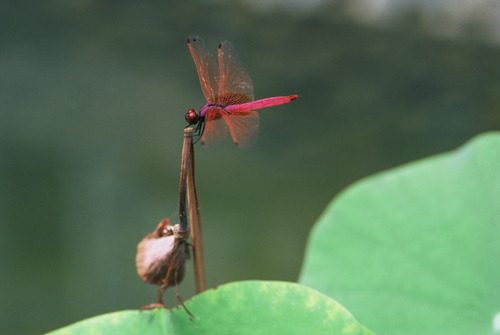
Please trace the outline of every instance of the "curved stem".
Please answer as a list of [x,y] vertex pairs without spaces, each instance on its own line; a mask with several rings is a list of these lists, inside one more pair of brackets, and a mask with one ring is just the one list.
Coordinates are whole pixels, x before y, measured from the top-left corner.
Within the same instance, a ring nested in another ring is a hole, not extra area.
[[189,165],[187,180],[187,188],[189,207],[189,215],[190,219],[192,243],[194,263],[195,277],[196,293],[198,294],[206,290],[206,283],[204,262],[203,245],[200,211],[196,187],[195,174],[195,164],[193,143],[191,142]]
[[182,155],[181,170],[180,182],[179,191],[179,224],[180,226],[179,233],[183,234],[187,233],[189,229],[187,223],[186,199],[186,195],[187,181],[188,171],[190,164],[192,144],[192,134],[193,130],[190,128],[186,128],[184,131],[184,139]]

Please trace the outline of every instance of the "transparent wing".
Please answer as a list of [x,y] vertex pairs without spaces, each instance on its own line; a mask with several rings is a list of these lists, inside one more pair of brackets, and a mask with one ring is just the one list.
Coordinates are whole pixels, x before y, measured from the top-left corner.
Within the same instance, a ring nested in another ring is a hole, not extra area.
[[215,149],[224,141],[227,136],[228,130],[221,113],[222,110],[219,108],[214,108],[207,111],[205,118],[205,126],[201,140],[203,146],[209,149]]
[[203,40],[197,35],[192,34],[188,38],[188,46],[196,67],[203,93],[208,102],[216,104],[217,102],[217,94],[219,87],[219,69],[216,61],[213,55],[207,48]]
[[220,44],[218,50],[219,74],[218,99],[218,103],[224,106],[234,105],[249,102],[254,100],[253,85],[252,80],[244,68],[236,51],[229,41],[225,41]]
[[258,131],[259,123],[259,118],[258,113],[254,111],[242,113],[237,114],[229,113],[222,113],[222,116],[228,127],[233,141],[235,144],[242,148],[248,148],[255,142]]

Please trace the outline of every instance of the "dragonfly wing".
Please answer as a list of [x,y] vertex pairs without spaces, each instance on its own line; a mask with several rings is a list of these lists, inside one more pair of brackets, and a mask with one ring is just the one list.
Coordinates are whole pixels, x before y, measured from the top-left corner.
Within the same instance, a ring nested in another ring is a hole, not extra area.
[[205,126],[201,140],[203,146],[207,148],[214,149],[218,147],[225,139],[227,136],[228,131],[226,123],[222,117],[220,108],[214,108],[207,111],[205,118]]
[[219,69],[216,60],[210,51],[209,51],[204,42],[199,36],[193,34],[188,37],[188,46],[196,67],[198,74],[202,90],[205,97],[210,103],[217,104],[217,95],[219,84]]
[[222,116],[228,127],[233,141],[235,144],[242,148],[247,148],[251,146],[255,141],[258,132],[259,122],[259,118],[258,113],[254,111],[239,113],[238,114],[232,113],[223,113]]
[[254,100],[253,85],[252,80],[244,68],[236,51],[232,44],[228,41],[225,41],[219,44],[218,53],[219,71],[218,102],[220,105],[225,106],[246,103]]

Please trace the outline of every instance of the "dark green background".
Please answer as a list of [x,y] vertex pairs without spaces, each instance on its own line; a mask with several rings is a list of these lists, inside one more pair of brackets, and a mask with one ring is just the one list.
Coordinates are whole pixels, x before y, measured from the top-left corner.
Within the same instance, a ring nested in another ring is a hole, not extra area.
[[[279,95],[302,94],[300,99],[286,105],[262,110],[260,132],[256,145],[251,150],[240,150],[229,141],[217,151],[207,151],[196,145],[197,178],[205,242],[207,277],[209,287],[232,281],[250,279],[297,281],[308,231],[329,201],[343,188],[366,175],[457,147],[478,133],[500,128],[500,49],[471,39],[440,39],[419,29],[418,12],[384,28],[353,23],[341,6],[328,5],[305,15],[279,10],[268,12],[253,11],[245,4],[218,2],[113,1],[105,4],[95,1],[26,1],[0,5],[0,332],[11,334],[42,333],[94,315],[117,310],[133,309],[154,301],[156,288],[137,277],[134,261],[136,244],[166,216],[176,221],[184,113],[205,103],[186,41],[188,34],[198,33],[215,53],[218,42],[227,39],[233,43],[254,82],[256,99]],[[179,290],[186,300],[194,294],[191,264],[187,278]],[[164,296],[167,306],[177,304],[171,291]]]

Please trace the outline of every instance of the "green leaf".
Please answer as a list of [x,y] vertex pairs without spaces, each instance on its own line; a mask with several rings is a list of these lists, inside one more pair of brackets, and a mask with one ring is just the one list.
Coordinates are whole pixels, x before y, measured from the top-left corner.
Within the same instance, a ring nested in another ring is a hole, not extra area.
[[202,334],[206,335],[215,334],[352,334],[374,335],[370,331],[359,324],[348,311],[332,299],[310,288],[294,283],[250,281],[252,282],[238,282],[225,285],[207,291],[185,302],[186,307],[196,317],[191,321],[185,310],[177,308],[171,310],[159,309],[140,311],[125,311],[108,314],[82,321],[50,333],[52,335],[105,334],[135,335],[142,334]]
[[341,193],[328,207],[315,226],[308,242],[307,253],[299,282],[314,288],[336,299],[352,312],[360,322],[376,332],[387,335],[396,334],[500,334],[500,132],[492,132],[477,137],[457,150],[412,163],[362,180]]

